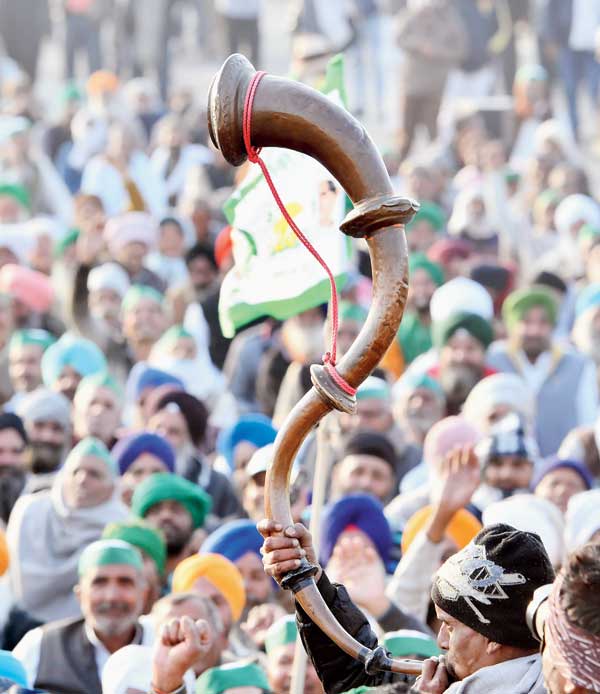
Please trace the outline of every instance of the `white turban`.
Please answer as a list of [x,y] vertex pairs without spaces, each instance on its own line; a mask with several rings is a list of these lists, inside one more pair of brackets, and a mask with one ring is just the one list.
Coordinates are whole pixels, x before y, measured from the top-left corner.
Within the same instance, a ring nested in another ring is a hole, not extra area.
[[536,533],[540,537],[553,566],[557,567],[562,563],[564,555],[564,544],[563,539],[564,523],[561,511],[556,505],[545,499],[537,497],[531,494],[517,494],[504,500],[490,504],[483,512],[482,519],[484,527],[498,523],[506,523],[522,531]]
[[158,238],[158,225],[152,216],[144,212],[128,212],[109,219],[105,227],[104,235],[109,252],[114,257],[122,248],[130,243],[136,242],[144,244],[150,250],[156,245]]
[[554,217],[555,225],[560,234],[570,239],[570,231],[572,226],[578,222],[583,222],[595,227],[600,227],[600,208],[596,202],[588,196],[581,194],[572,194],[565,198],[558,206],[555,211]]
[[574,495],[570,498],[565,516],[566,523],[565,532],[565,543],[566,549],[569,554],[588,542],[596,532],[600,531],[600,489],[594,489]]
[[432,322],[444,321],[451,316],[460,313],[469,313],[477,315],[490,322],[494,314],[492,298],[487,290],[480,284],[470,279],[463,277],[457,277],[444,284],[435,291],[432,297],[430,305],[430,313]]
[[67,398],[60,393],[51,390],[47,388],[40,387],[24,396],[20,401],[16,409],[16,413],[24,422],[51,421],[59,422],[66,431],[70,426],[70,422],[71,404]]
[[93,268],[88,275],[87,287],[89,292],[93,292],[107,289],[115,291],[121,298],[126,294],[130,286],[130,280],[125,270],[118,264],[109,262]]
[[499,373],[487,377],[478,382],[471,391],[464,404],[462,414],[465,419],[481,430],[487,429],[487,418],[494,408],[503,405],[510,407],[512,411],[522,416],[528,425],[532,424],[535,411],[535,402],[530,391],[522,379],[514,374]]

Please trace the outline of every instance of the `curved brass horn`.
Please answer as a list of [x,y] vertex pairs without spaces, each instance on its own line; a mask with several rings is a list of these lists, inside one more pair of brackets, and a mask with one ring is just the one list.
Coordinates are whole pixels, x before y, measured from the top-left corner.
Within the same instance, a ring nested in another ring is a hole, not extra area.
[[[407,295],[408,254],[402,225],[411,220],[419,206],[412,200],[395,196],[386,169],[377,149],[363,127],[348,113],[315,90],[290,80],[265,74],[256,92],[252,113],[251,140],[254,147],[282,147],[308,154],[323,164],[340,183],[355,206],[342,223],[341,230],[348,235],[365,238],[369,248],[373,274],[373,298],[368,317],[359,335],[337,366],[338,373],[354,388],[358,387],[378,364],[395,337],[403,314]],[[312,365],[311,375],[314,386],[293,409],[281,428],[275,442],[273,462],[267,474],[265,500],[266,515],[286,527],[292,524],[289,500],[289,480],[293,461],[302,442],[323,416],[333,409],[354,413],[357,399],[342,391],[322,365]],[[210,88],[208,118],[211,139],[231,164],[240,166],[247,158],[242,134],[245,96],[255,70],[243,56],[235,54],[229,57],[216,75]],[[382,669],[411,674],[420,674],[421,662],[389,659],[383,648],[368,649],[348,634],[334,618],[319,592],[313,578],[317,569],[305,560],[302,566],[284,577],[281,585],[294,591],[296,599],[313,621],[348,654],[364,663],[368,672]]]

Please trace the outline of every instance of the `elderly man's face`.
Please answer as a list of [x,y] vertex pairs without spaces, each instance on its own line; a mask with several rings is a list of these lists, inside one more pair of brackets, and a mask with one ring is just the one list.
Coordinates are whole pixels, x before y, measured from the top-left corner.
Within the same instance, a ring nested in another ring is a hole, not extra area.
[[485,349],[480,342],[465,331],[457,331],[440,351],[440,383],[449,402],[462,403],[472,389],[482,377],[484,371]]
[[148,297],[144,297],[139,300],[136,305],[123,316],[123,331],[128,340],[147,342],[148,341],[153,342],[157,341],[164,331],[166,326],[166,319],[162,306],[153,299]]
[[181,450],[190,440],[185,418],[181,412],[164,409],[152,416],[148,423],[148,430],[164,437],[173,447],[177,451]]
[[132,242],[125,244],[118,252],[115,259],[122,265],[123,265],[131,277],[133,277],[141,271],[144,259],[148,252],[148,246],[142,242],[132,241]]
[[64,473],[63,491],[65,503],[72,508],[88,508],[97,506],[109,500],[114,490],[114,479],[105,462],[93,456],[84,456],[79,462],[65,466]]
[[514,338],[519,346],[524,351],[528,358],[535,359],[541,354],[550,348],[553,329],[553,325],[549,318],[545,309],[540,306],[535,306],[526,312],[522,319],[516,323],[513,329]]
[[408,300],[411,306],[416,310],[420,312],[428,313],[431,299],[437,287],[428,272],[421,268],[418,268],[411,273],[409,288]]
[[440,648],[447,651],[446,666],[451,678],[455,680],[462,680],[481,668],[492,664],[487,655],[488,639],[456,619],[436,606],[435,611],[441,624],[438,634],[437,641]]
[[175,556],[179,555],[190,540],[194,530],[192,516],[183,505],[176,501],[172,500],[165,500],[153,505],[148,511],[145,517],[148,523],[154,527],[159,529],[164,533],[167,546],[167,551],[169,556]]
[[80,438],[91,436],[98,438],[107,444],[111,443],[121,419],[121,408],[116,393],[108,387],[97,387],[91,396],[81,399],[75,398],[74,421],[75,434]]
[[26,429],[29,439],[29,443],[27,455],[31,469],[35,473],[42,473],[55,471],[61,463],[64,449],[67,442],[68,432],[60,422],[49,419],[34,421],[25,421]]
[[383,502],[387,501],[395,489],[396,478],[389,463],[373,455],[363,454],[353,454],[345,457],[335,466],[333,471],[335,487],[338,494],[344,495],[356,493],[365,493],[370,494]]
[[110,564],[89,569],[81,579],[76,591],[86,623],[100,636],[111,637],[124,635],[133,630],[142,610],[144,580],[141,573],[133,566],[121,564]]
[[237,560],[235,564],[242,575],[246,592],[246,610],[248,611],[253,607],[268,602],[273,593],[273,583],[269,576],[265,573],[261,559],[256,553],[249,551]]
[[228,634],[233,624],[233,618],[229,604],[221,591],[210,581],[204,577],[200,577],[194,583],[191,588],[191,592],[195,593],[211,600],[215,606],[219,611],[223,624],[225,633]]
[[428,432],[431,427],[444,416],[444,408],[443,399],[437,396],[433,391],[428,388],[417,388],[407,397],[399,411],[397,410],[399,418],[404,421],[424,435]]
[[9,373],[12,384],[16,392],[31,392],[41,385],[42,380],[41,373],[41,362],[43,351],[41,346],[33,344],[29,344],[11,348],[9,355]]
[[[292,668],[294,659],[295,645],[292,643],[277,647],[267,656],[267,673],[270,686],[274,694],[289,694],[290,690]],[[305,694],[322,694],[323,687],[310,660],[307,664],[305,681],[303,690]]]
[[120,314],[122,298],[118,292],[109,288],[104,288],[91,292],[89,295],[88,302],[91,315],[98,320],[105,321],[113,327],[118,327],[120,323]]

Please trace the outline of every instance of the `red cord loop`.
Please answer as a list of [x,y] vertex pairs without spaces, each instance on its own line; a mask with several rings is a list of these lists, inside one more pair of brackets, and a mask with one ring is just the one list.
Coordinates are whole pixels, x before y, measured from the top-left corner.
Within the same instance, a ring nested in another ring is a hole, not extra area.
[[288,212],[280,197],[268,170],[264,162],[260,157],[261,148],[253,147],[251,141],[251,129],[253,105],[256,92],[261,79],[266,73],[262,71],[257,71],[250,82],[245,99],[243,117],[243,139],[249,161],[259,165],[271,192],[284,218],[296,236],[315,258],[324,269],[329,279],[331,291],[332,319],[331,342],[331,350],[324,355],[323,360],[326,370],[338,386],[346,393],[351,396],[356,395],[356,389],[346,382],[335,368],[337,355],[338,311],[338,298],[334,277],[329,267],[314,247],[296,224]]

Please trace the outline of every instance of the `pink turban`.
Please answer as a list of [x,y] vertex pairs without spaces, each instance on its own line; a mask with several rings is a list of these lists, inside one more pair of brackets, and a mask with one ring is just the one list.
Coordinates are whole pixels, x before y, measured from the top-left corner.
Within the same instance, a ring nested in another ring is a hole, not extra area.
[[450,416],[436,423],[429,431],[424,442],[424,460],[427,465],[431,467],[436,467],[443,458],[452,450],[457,447],[468,445],[475,445],[480,440],[481,436],[478,430],[461,417],[457,416]]
[[150,251],[155,245],[158,238],[158,227],[153,217],[146,213],[142,212],[129,212],[110,219],[105,226],[104,235],[107,246],[110,253],[113,257],[127,244],[136,242],[145,244]]
[[31,310],[37,312],[42,313],[49,310],[54,299],[54,292],[49,278],[45,275],[27,267],[15,264],[6,264],[0,270],[0,291],[9,295],[19,300]]

